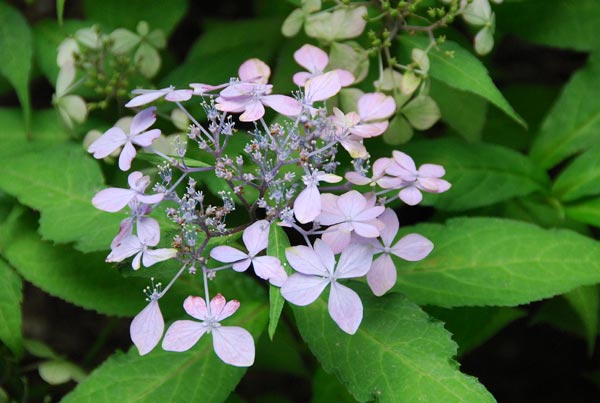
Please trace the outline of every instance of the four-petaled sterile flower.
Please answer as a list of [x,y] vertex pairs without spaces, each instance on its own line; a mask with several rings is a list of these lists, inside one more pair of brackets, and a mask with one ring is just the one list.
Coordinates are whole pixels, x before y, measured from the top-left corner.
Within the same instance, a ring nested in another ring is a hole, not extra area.
[[191,99],[194,90],[186,89],[177,89],[173,86],[169,86],[161,89],[151,90],[153,89],[137,89],[132,91],[133,94],[139,94],[128,102],[125,106],[131,108],[145,105],[163,97],[168,101],[173,102],[182,102]]
[[146,216],[151,212],[151,205],[141,203],[136,200],[129,203],[131,210],[131,216],[122,220],[120,224],[120,230],[111,243],[111,248],[113,248],[117,245],[127,236],[133,234],[133,227],[135,225],[138,238],[149,239],[160,239],[160,227],[157,221],[154,218]]
[[232,300],[226,303],[225,297],[218,293],[210,302],[208,308],[203,298],[195,296],[187,297],[183,305],[186,312],[191,316],[201,321],[181,320],[176,321],[168,328],[162,343],[163,350],[180,352],[190,349],[206,333],[212,333],[213,347],[217,356],[227,364],[240,367],[247,367],[253,365],[255,354],[254,341],[251,334],[243,328],[235,326],[222,326],[220,322],[235,313],[241,304],[236,300]]
[[233,263],[233,270],[240,272],[247,270],[251,263],[257,276],[266,280],[276,286],[281,286],[287,280],[287,275],[278,258],[271,256],[257,256],[257,254],[266,249],[268,245],[269,222],[265,220],[259,220],[245,229],[242,238],[248,252],[248,254],[229,246],[218,246],[212,249],[210,253],[211,257],[218,261],[228,263]]
[[384,294],[396,284],[397,275],[396,268],[390,254],[392,254],[408,261],[418,261],[423,259],[433,250],[433,243],[423,236],[415,233],[406,235],[399,240],[396,244],[392,245],[399,228],[399,222],[395,212],[388,207],[379,219],[385,223],[385,227],[380,231],[381,243],[377,240],[369,240],[374,250],[374,255],[382,254],[374,260],[367,274],[367,281],[371,289],[375,295],[380,296]]
[[130,326],[130,335],[131,339],[138,350],[140,355],[144,355],[152,351],[159,342],[164,332],[164,320],[158,302],[161,296],[156,289],[148,296],[149,302],[147,306],[135,316]]
[[354,171],[345,173],[345,178],[350,182],[357,185],[366,185],[368,184],[372,186],[378,185],[384,188],[394,188],[399,186],[402,184],[402,180],[398,178],[387,176],[385,175],[387,167],[392,164],[392,160],[389,158],[378,158],[372,165],[373,176],[369,178]]
[[421,202],[422,198],[421,190],[430,193],[441,193],[447,191],[452,185],[445,180],[440,178],[445,175],[445,170],[441,165],[431,164],[423,164],[417,169],[412,158],[406,154],[399,151],[393,151],[393,163],[386,168],[386,173],[402,180],[402,189],[399,193],[399,198],[407,204],[412,206]]
[[369,93],[361,96],[358,102],[358,112],[351,112],[345,115],[337,108],[334,109],[334,124],[338,126],[346,128],[352,134],[364,138],[374,137],[380,135],[386,131],[389,123],[386,119],[390,117],[395,112],[396,104],[393,98],[381,93]]
[[[329,62],[329,58],[326,52],[310,44],[304,44],[301,48],[294,52],[294,59],[299,65],[305,68],[309,72],[299,72],[294,74],[293,81],[297,86],[304,86],[307,80],[323,74],[325,69]],[[345,87],[350,85],[354,82],[354,78],[353,74],[346,70],[340,69],[331,70],[338,74],[341,86]]]
[[172,248],[150,249],[158,244],[159,239],[155,237],[149,238],[140,237],[133,235],[128,235],[122,239],[119,243],[115,245],[111,252],[106,259],[107,262],[120,262],[127,258],[135,255],[131,265],[134,270],[138,270],[142,264],[146,267],[152,266],[156,263],[173,258],[177,255],[177,250]]
[[299,193],[294,202],[293,208],[297,221],[304,224],[313,221],[321,212],[321,199],[318,187],[319,182],[322,181],[330,183],[336,183],[342,180],[342,177],[317,170],[314,170],[310,175],[306,175],[301,178],[306,186],[306,188]]
[[149,176],[144,176],[140,171],[133,171],[128,177],[128,183],[131,189],[117,188],[109,188],[102,190],[95,195],[92,200],[92,204],[98,209],[109,212],[117,212],[124,208],[128,203],[137,202],[144,204],[152,204],[160,202],[164,198],[164,194],[160,193],[152,195],[145,195],[144,193],[150,182]]
[[312,115],[316,112],[312,105],[316,102],[324,101],[336,95],[342,87],[338,72],[331,71],[306,80],[304,87],[304,98],[303,100],[304,106],[308,108]]
[[321,195],[322,210],[319,216],[316,220],[321,224],[330,226],[322,236],[322,239],[328,243],[331,248],[335,253],[339,253],[349,245],[351,240],[351,234],[354,230],[356,234],[366,238],[374,238],[380,235],[380,231],[385,225],[376,218],[386,209],[382,206],[375,206],[375,198],[368,199],[355,190],[352,190],[340,196],[328,193]]
[[362,303],[357,293],[351,289],[339,283],[337,280],[360,277],[368,272],[372,259],[371,249],[367,245],[353,244],[343,250],[336,266],[334,253],[328,244],[317,238],[313,248],[305,246],[297,246],[286,249],[286,257],[292,268],[298,272],[291,275],[281,289],[282,296],[291,303],[302,306],[308,305],[315,301],[327,286],[331,284],[328,303],[329,314],[342,330],[349,334],[353,334],[357,331],[363,316],[363,308]]
[[88,151],[97,159],[105,158],[120,147],[124,146],[119,157],[119,168],[124,171],[130,170],[132,160],[137,156],[134,144],[143,147],[147,147],[151,145],[154,140],[160,136],[161,132],[158,128],[146,131],[156,120],[155,107],[150,107],[136,114],[131,123],[129,134],[127,134],[119,127],[113,127],[107,131],[99,138],[89,146]]

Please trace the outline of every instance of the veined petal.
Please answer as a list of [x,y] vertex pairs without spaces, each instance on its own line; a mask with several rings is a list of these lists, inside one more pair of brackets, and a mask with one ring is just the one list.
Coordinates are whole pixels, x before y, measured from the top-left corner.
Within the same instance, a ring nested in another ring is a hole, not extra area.
[[209,318],[207,307],[204,298],[197,296],[189,296],[184,300],[183,307],[187,314],[199,320],[205,321]]
[[187,320],[177,320],[168,329],[162,343],[162,348],[167,351],[183,352],[188,350],[195,345],[206,332],[208,328],[203,323]]
[[97,209],[109,212],[116,212],[122,209],[132,200],[136,197],[137,193],[134,191],[129,189],[113,188],[109,188],[99,191],[92,199],[92,203]]
[[395,102],[393,98],[382,93],[369,93],[362,95],[358,102],[358,112],[361,118],[364,122],[382,119],[386,119],[392,115],[395,112],[396,106]]
[[313,221],[321,212],[321,198],[317,186],[312,186],[308,185],[295,199],[293,207],[296,218],[300,223],[304,224]]
[[363,244],[351,244],[342,251],[336,270],[336,278],[351,278],[360,277],[366,274],[369,270],[372,262],[373,250],[370,246]]
[[343,331],[349,334],[355,334],[362,320],[363,314],[363,307],[360,298],[356,292],[345,286],[341,285],[336,282],[333,282],[330,288],[330,292],[328,304],[329,313],[331,317]]
[[377,218],[386,226],[380,231],[380,235],[383,242],[383,245],[388,247],[392,244],[399,229],[399,221],[397,216],[395,212],[390,208],[386,208],[384,212]]
[[279,113],[288,116],[296,116],[300,114],[302,110],[301,104],[295,99],[291,97],[283,95],[265,95],[260,99],[263,104],[269,107]]
[[177,255],[177,249],[171,248],[162,248],[158,249],[148,249],[144,251],[142,258],[142,262],[145,267],[149,267],[155,264],[172,258]]
[[339,223],[345,221],[345,217],[338,207],[337,202],[339,196],[330,193],[321,194],[321,213],[317,219],[321,224],[326,225],[331,225]]
[[299,273],[293,273],[281,287],[282,296],[288,301],[296,305],[303,306],[309,305],[319,297],[329,282],[327,278],[320,277],[318,276],[306,275]]
[[222,326],[212,329],[213,341],[213,347],[216,354],[222,361],[230,365],[241,367],[249,367],[254,363],[255,353],[254,341],[251,334],[246,330],[240,327],[234,326]]
[[367,282],[373,293],[377,296],[382,296],[393,287],[397,279],[397,272],[394,264],[389,254],[385,253],[374,260],[368,273],[367,274]]
[[354,221],[358,221],[365,222],[369,221],[378,217],[384,212],[385,208],[386,207],[380,206],[372,206],[374,207],[370,207],[366,208],[359,213],[355,216],[353,218]]
[[331,248],[326,242],[321,239],[316,239],[314,243],[314,250],[320,261],[325,267],[330,276],[334,275],[335,265],[335,257],[334,253]]
[[398,176],[407,172],[407,173],[416,174],[417,170],[414,162],[412,158],[408,155],[400,151],[394,150],[392,154],[395,164],[390,165],[386,171],[390,175]]
[[209,255],[214,259],[220,262],[230,263],[240,261],[248,258],[247,254],[235,248],[228,246],[224,245],[222,246],[218,246],[212,249]]
[[124,146],[119,157],[119,164],[118,162],[119,167],[122,171],[126,171],[131,168],[131,164],[136,155],[136,151],[131,142],[132,141],[127,141]]
[[311,104],[315,102],[322,101],[332,97],[338,93],[341,89],[341,85],[339,77],[334,70],[312,78],[307,81],[305,85],[305,99],[307,103]]
[[105,157],[109,155],[127,142],[127,136],[121,128],[117,127],[113,127],[108,130],[88,147],[88,152],[93,153],[94,158],[100,159]]
[[159,138],[161,133],[160,129],[153,129],[148,131],[140,133],[131,137],[131,141],[135,144],[143,147],[147,147],[151,145],[155,139]]
[[154,218],[148,217],[139,217],[136,224],[136,227],[138,238],[142,240],[147,245],[157,245],[160,238],[160,227],[158,223]]
[[164,320],[157,299],[153,299],[144,309],[135,316],[130,326],[130,335],[131,339],[137,348],[140,355],[144,355],[150,352],[159,342],[163,334],[164,328]]
[[433,249],[434,245],[430,240],[419,234],[413,234],[409,234],[401,238],[391,249],[391,253],[407,261],[418,261],[424,259]]
[[264,116],[265,110],[263,105],[260,101],[256,100],[247,104],[244,112],[240,115],[239,120],[245,122],[252,122],[258,120]]
[[345,217],[350,217],[353,219],[359,215],[366,207],[366,201],[363,195],[357,191],[351,190],[338,197],[337,204],[338,207]]
[[252,259],[252,265],[257,276],[261,278],[269,281],[272,285],[280,287],[287,281],[287,275],[278,258],[271,256],[260,256]]
[[131,134],[138,134],[144,131],[154,124],[156,120],[156,107],[153,106],[145,109],[136,114],[131,122],[130,131]]
[[328,271],[320,256],[316,253],[314,249],[303,245],[295,246],[294,247],[286,248],[285,253],[288,262],[294,270],[307,275],[323,276],[325,277],[329,276]]
[[263,250],[267,248],[268,242],[268,236],[269,232],[270,224],[267,220],[259,220],[254,223],[245,229],[242,236],[244,244],[248,250],[250,256],[254,256]]
[[329,61],[328,56],[326,52],[319,48],[309,44],[306,44],[294,52],[294,58],[297,63],[312,73],[318,73],[322,72],[327,65]]

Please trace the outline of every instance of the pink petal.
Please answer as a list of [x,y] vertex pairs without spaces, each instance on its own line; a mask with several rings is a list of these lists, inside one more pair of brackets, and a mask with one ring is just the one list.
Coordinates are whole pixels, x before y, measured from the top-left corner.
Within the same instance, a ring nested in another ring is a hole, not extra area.
[[410,186],[403,189],[399,193],[399,198],[408,205],[412,206],[416,205],[422,201],[422,195],[420,191],[414,186]]
[[337,203],[339,196],[330,193],[321,194],[321,213],[317,219],[321,224],[326,225],[331,225],[339,223],[345,221],[345,217],[338,207]]
[[310,73],[306,72],[298,72],[293,75],[293,83],[301,87],[305,85],[307,80],[308,80],[314,76]]
[[346,70],[342,69],[334,69],[336,70],[332,70],[337,73],[342,87],[346,87],[351,85],[354,83],[355,79],[354,75],[350,72]]
[[243,240],[244,244],[248,250],[250,256],[254,256],[263,250],[267,248],[268,242],[268,238],[270,225],[267,220],[259,220],[254,223],[245,229],[243,233]]
[[137,237],[133,235],[129,235],[122,240],[111,252],[106,259],[107,262],[119,262],[135,254],[140,252],[143,248],[143,246],[140,242]]
[[316,276],[293,273],[281,287],[281,294],[286,300],[296,305],[303,306],[309,305],[319,297],[329,282],[327,278]]
[[307,81],[305,85],[305,99],[307,103],[311,104],[315,102],[322,101],[332,97],[338,93],[341,89],[341,85],[339,77],[335,71],[332,71],[312,78]]
[[381,187],[385,189],[393,189],[400,188],[404,186],[405,186],[406,182],[400,178],[396,177],[392,177],[384,176],[377,180],[377,184]]
[[351,244],[342,251],[336,270],[336,278],[352,278],[364,276],[368,272],[372,262],[373,250],[369,245],[361,244]]
[[230,84],[228,83],[218,85],[214,85],[199,83],[194,83],[190,84],[190,86],[193,90],[193,94],[196,95],[203,95],[204,93],[227,87]]
[[119,164],[118,162],[119,167],[122,171],[126,171],[131,168],[131,164],[136,155],[136,151],[131,142],[127,141],[124,146],[119,157]]
[[321,258],[314,249],[306,246],[301,245],[288,248],[285,251],[286,257],[288,262],[294,270],[307,275],[324,276],[328,276],[328,270]]
[[352,190],[347,192],[339,197],[337,203],[339,210],[343,213],[345,217],[350,217],[353,219],[361,213],[365,209],[366,205],[366,201],[364,197],[358,191]]
[[440,178],[445,175],[445,170],[443,166],[435,164],[424,164],[419,167],[418,173],[420,177]]
[[131,108],[141,106],[147,104],[156,100],[164,96],[170,88],[163,88],[163,89],[145,92],[135,97],[128,102],[125,106]]
[[340,140],[340,143],[344,149],[346,149],[352,158],[361,158],[365,159],[368,158],[368,153],[365,147],[359,139],[362,139],[357,136],[348,136]]
[[113,127],[108,130],[88,147],[88,152],[93,153],[94,158],[100,159],[105,157],[109,155],[127,142],[127,136],[121,128],[117,127]]
[[351,128],[349,131],[351,133],[362,138],[369,138],[378,136],[382,134],[388,129],[388,124],[387,120],[382,122],[370,123],[357,125]]
[[147,249],[143,254],[142,258],[142,262],[145,267],[149,267],[157,263],[173,258],[177,255],[177,249],[171,248],[163,248],[159,249]]
[[116,212],[122,209],[132,200],[136,197],[137,193],[129,189],[113,188],[110,188],[99,191],[93,198],[92,203],[97,209],[109,212]]
[[230,263],[240,261],[248,258],[248,255],[241,251],[232,247],[228,246],[217,246],[211,250],[210,255],[212,258],[220,262]]
[[392,161],[390,158],[378,158],[374,163],[372,167],[373,175],[374,178],[379,178],[385,174],[385,169],[391,165]]
[[291,97],[282,95],[268,95],[261,97],[261,102],[265,105],[269,107],[279,113],[288,116],[296,116],[300,114],[302,110],[300,103],[295,99]]
[[357,185],[366,185],[370,183],[371,183],[371,179],[364,176],[356,172],[348,172],[345,174],[345,178],[350,182]]
[[327,53],[319,48],[309,44],[305,44],[299,49],[294,52],[294,58],[297,63],[312,73],[321,73],[327,65],[329,61]]
[[183,307],[187,314],[199,320],[205,321],[209,318],[207,307],[204,298],[197,296],[189,296],[184,300]]
[[153,106],[145,109],[136,114],[131,122],[130,131],[131,134],[136,134],[140,133],[144,131],[154,124],[156,120],[156,107]]
[[386,253],[380,256],[374,260],[370,270],[367,274],[367,281],[373,293],[377,296],[382,296],[393,287],[397,279],[397,274],[395,266],[390,255]]
[[240,305],[239,301],[233,300],[226,302],[225,298],[219,292],[210,302],[210,313],[212,317],[218,321],[224,320],[234,314],[238,309]]
[[156,138],[160,137],[161,132],[160,129],[154,129],[132,136],[131,138],[131,142],[139,146],[146,147],[150,146]]
[[254,363],[255,353],[254,341],[250,333],[246,330],[240,327],[232,326],[223,326],[212,329],[213,339],[213,345],[216,355],[224,362],[231,365],[239,367],[246,367],[250,366]]
[[394,150],[393,153],[393,159],[395,164],[390,165],[386,171],[389,174],[395,176],[403,175],[408,173],[416,175],[417,172],[415,164],[412,158],[406,154],[400,151]]
[[349,334],[355,334],[362,320],[363,314],[363,305],[357,293],[345,286],[341,285],[334,281],[331,286],[328,304],[328,309],[331,317],[343,331]]
[[380,206],[370,207],[366,208],[358,214],[353,217],[353,221],[367,222],[372,220],[380,216],[384,211],[386,207]]
[[252,102],[250,97],[240,99],[229,99],[217,98],[216,109],[220,111],[236,113],[244,112],[250,102]]
[[164,327],[164,320],[157,299],[153,299],[144,309],[135,316],[130,326],[130,335],[131,339],[137,348],[140,355],[144,355],[150,352],[158,343],[163,335]]
[[153,246],[157,245],[160,238],[160,228],[158,222],[154,218],[148,217],[140,217],[137,221],[137,232],[138,238],[142,240],[145,244]]
[[398,218],[396,214],[392,209],[386,208],[384,212],[377,218],[386,226],[380,231],[380,235],[384,246],[390,247],[395,238],[399,229],[399,222]]
[[208,329],[207,326],[202,323],[188,320],[177,320],[169,328],[166,333],[162,343],[162,348],[167,351],[183,352],[188,350],[195,345]]
[[238,70],[238,75],[241,80],[245,82],[253,82],[265,84],[267,83],[271,73],[269,66],[265,63],[259,59],[255,58],[244,61]]
[[243,122],[252,122],[258,120],[264,116],[265,110],[263,104],[259,101],[255,100],[246,105],[245,112],[240,115],[239,120]]
[[191,99],[193,92],[192,90],[186,89],[181,89],[179,90],[173,90],[168,93],[165,97],[166,100],[172,102],[182,102]]
[[339,224],[329,228],[322,236],[323,241],[325,241],[330,247],[333,253],[337,254],[341,252],[350,244],[351,238],[351,231],[343,231],[339,229],[344,227]]
[[308,186],[299,194],[294,202],[293,208],[297,221],[303,224],[313,221],[321,212],[321,200],[320,193],[317,186]]
[[391,249],[391,253],[407,261],[418,261],[424,259],[433,249],[434,245],[430,240],[419,234],[408,234],[400,239]]
[[396,106],[393,97],[380,93],[370,93],[362,95],[358,102],[358,112],[363,122],[390,118],[389,117],[395,112]]
[[271,256],[262,256],[252,259],[253,268],[257,276],[261,278],[269,281],[272,285],[280,287],[284,284],[287,279],[287,275],[278,258]]

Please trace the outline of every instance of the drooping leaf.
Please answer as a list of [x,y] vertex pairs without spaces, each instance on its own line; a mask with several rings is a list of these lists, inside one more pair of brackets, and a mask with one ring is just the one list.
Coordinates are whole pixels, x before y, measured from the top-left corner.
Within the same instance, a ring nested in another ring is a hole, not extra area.
[[23,339],[21,329],[22,323],[21,304],[23,296],[22,293],[22,280],[4,260],[0,258],[0,284],[2,284],[3,289],[0,295],[0,339],[16,356],[21,356],[23,349]]
[[82,147],[76,144],[65,143],[42,148],[35,147],[17,154],[5,156],[3,160],[4,166],[3,173],[0,177],[0,189],[18,198],[20,202],[41,212],[40,225],[40,232],[45,239],[60,243],[75,242],[75,246],[82,251],[95,251],[108,249],[111,241],[118,231],[120,221],[125,215],[117,213],[111,214],[98,210],[90,202],[95,193],[105,187],[102,174],[98,165],[93,159],[86,155]]
[[[282,264],[287,273],[290,274],[291,270],[285,256],[285,249],[291,246],[287,235],[281,226],[274,224],[270,225],[268,243],[267,254],[278,258]],[[270,306],[268,332],[270,338],[273,339],[285,302],[281,295],[280,288],[272,285],[269,288]]]
[[437,224],[424,224],[401,229],[400,233],[416,232],[430,239],[435,245],[431,254],[422,261],[412,263],[397,259],[398,280],[394,289],[405,294],[412,300],[420,304],[448,307],[459,306],[514,306],[565,293],[579,286],[600,283],[600,243],[570,230],[552,229],[547,230],[533,225],[511,220],[496,218],[457,218],[448,220],[445,225]]
[[[525,127],[525,122],[517,113],[504,97],[495,85],[489,75],[487,70],[478,58],[457,44],[450,40],[429,52],[430,76],[454,88],[476,94],[484,98],[502,110],[513,119]],[[400,38],[401,45],[405,50],[414,48],[425,49],[429,43],[429,39],[424,37],[412,37],[405,35]]]
[[452,184],[452,188],[443,194],[435,195],[427,195],[424,203],[435,206],[440,209],[458,211],[485,206],[515,197],[524,195],[537,191],[543,191],[549,187],[549,181],[546,174],[526,157],[519,153],[504,147],[484,143],[476,144],[468,144],[456,139],[444,138],[428,141],[413,142],[403,147],[403,151],[412,156],[417,164],[432,163],[443,165],[446,171],[445,178]]
[[21,14],[16,9],[3,2],[0,5],[0,61],[0,74],[7,78],[15,89],[22,107],[26,127],[29,127],[31,111],[29,92],[29,81],[32,63],[33,47],[32,35],[28,24]]
[[588,346],[588,352],[591,354],[594,350],[595,342],[598,335],[598,327],[600,303],[600,295],[597,284],[590,286],[582,286],[571,291],[564,295],[564,296],[570,305],[579,317],[584,327]]
[[358,288],[364,307],[364,318],[356,334],[348,335],[341,331],[329,315],[326,301],[322,298],[305,307],[294,307],[295,316],[301,335],[327,372],[335,374],[357,400],[361,402],[376,400],[380,402],[446,402],[477,403],[496,402],[493,398],[475,378],[462,374],[453,358],[456,354],[457,347],[441,323],[432,321],[429,316],[417,306],[399,294],[391,294],[379,298],[372,296],[365,286]]
[[586,67],[574,74],[564,88],[561,94],[548,114],[537,134],[536,138],[531,150],[531,155],[542,167],[547,168],[554,166],[571,155],[600,143],[600,100],[596,95],[600,90],[600,82],[596,79],[600,73],[600,56],[592,54]]
[[594,196],[600,194],[600,146],[596,146],[588,150],[574,160],[556,179],[552,190],[555,195],[565,202],[576,200],[586,196]]

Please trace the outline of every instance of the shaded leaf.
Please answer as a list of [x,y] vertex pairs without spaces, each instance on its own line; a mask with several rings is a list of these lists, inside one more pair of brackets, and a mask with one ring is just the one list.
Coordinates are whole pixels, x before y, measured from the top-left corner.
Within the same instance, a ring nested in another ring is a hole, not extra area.
[[22,323],[21,304],[23,298],[22,291],[23,284],[21,279],[14,271],[4,260],[0,259],[0,282],[3,288],[2,293],[0,293],[0,339],[16,356],[21,356],[23,352],[23,338],[21,330]]
[[576,200],[586,196],[591,196],[600,194],[600,146],[596,146],[588,150],[571,162],[567,168],[561,172],[555,181],[552,192],[561,200],[566,202]]
[[[290,243],[288,237],[283,228],[274,223],[270,225],[267,251],[267,255],[277,257],[280,261],[287,273],[291,275],[291,270],[285,256],[285,248],[290,247]],[[270,338],[273,339],[285,302],[281,294],[280,288],[270,284],[269,288],[270,306],[268,332]]]

